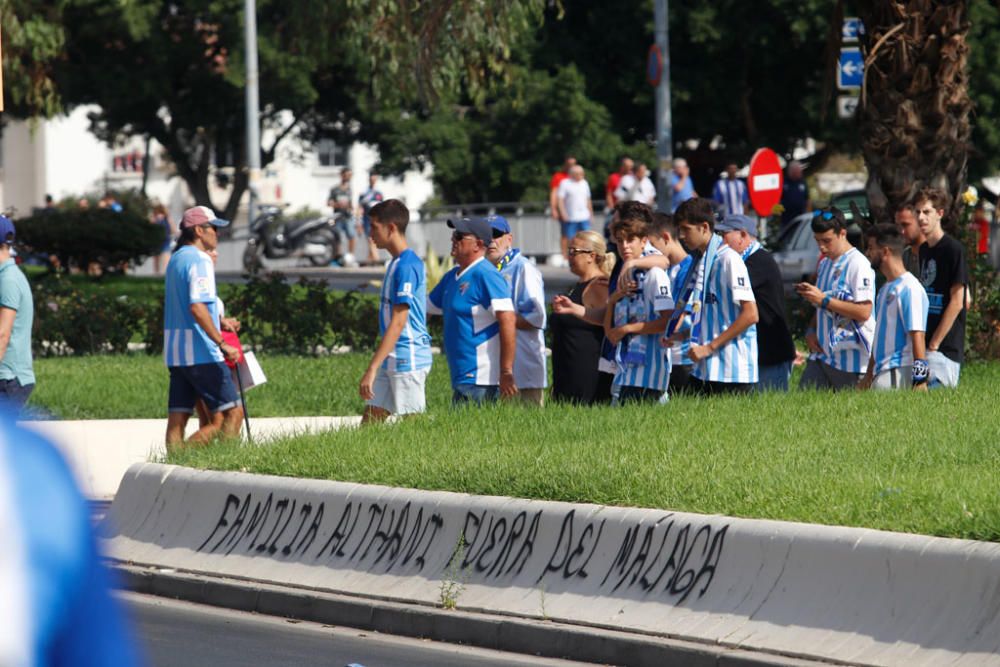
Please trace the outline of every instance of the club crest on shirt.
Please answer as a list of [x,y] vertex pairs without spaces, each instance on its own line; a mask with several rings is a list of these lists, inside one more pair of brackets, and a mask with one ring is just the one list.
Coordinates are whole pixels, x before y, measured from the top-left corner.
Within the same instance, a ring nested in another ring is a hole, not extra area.
[[891,304],[896,300],[897,294],[893,291],[889,291],[886,297],[887,304]]
[[470,283],[466,282],[458,284],[458,291],[464,296],[465,294],[468,290],[470,286]]
[[937,275],[937,268],[935,259],[930,259],[923,267],[921,274],[921,282],[925,288],[930,287],[935,282]]
[[842,270],[840,269],[836,269],[833,273],[833,277],[834,279],[838,279],[840,278],[842,274]]

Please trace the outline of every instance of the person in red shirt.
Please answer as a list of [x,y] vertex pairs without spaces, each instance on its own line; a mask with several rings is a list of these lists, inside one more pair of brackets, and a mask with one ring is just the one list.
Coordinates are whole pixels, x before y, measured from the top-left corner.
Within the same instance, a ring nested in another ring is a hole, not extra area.
[[985,209],[984,204],[980,203],[974,208],[973,219],[971,225],[972,229],[977,236],[977,254],[989,254],[990,225],[990,221]]
[[610,213],[614,208],[618,201],[614,194],[618,187],[623,176],[633,172],[634,164],[633,160],[626,156],[622,158],[618,171],[611,173],[606,182],[605,192],[606,196],[606,213]]
[[570,169],[577,164],[575,157],[571,156],[567,156],[564,162],[563,169],[554,173],[550,181],[550,193],[549,198],[550,214],[553,220],[557,222],[567,222],[561,219],[559,211],[557,191],[561,182],[568,177]]

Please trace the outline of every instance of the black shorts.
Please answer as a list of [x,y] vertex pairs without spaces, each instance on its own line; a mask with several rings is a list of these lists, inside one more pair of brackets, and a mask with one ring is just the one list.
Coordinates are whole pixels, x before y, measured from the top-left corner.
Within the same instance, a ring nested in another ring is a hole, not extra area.
[[168,405],[168,412],[192,413],[197,399],[201,397],[210,413],[216,413],[230,409],[240,404],[230,368],[224,362],[190,365],[188,366],[169,367],[170,379]]

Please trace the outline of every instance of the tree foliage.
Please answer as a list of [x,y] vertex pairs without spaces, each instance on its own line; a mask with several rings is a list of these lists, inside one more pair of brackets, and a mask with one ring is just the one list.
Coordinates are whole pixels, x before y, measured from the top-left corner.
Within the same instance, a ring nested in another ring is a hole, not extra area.
[[3,29],[3,76],[5,112],[21,117],[50,117],[62,110],[62,100],[56,85],[52,78],[52,68],[63,51],[65,42],[62,11],[65,1],[40,3],[32,0],[0,0],[0,23]]

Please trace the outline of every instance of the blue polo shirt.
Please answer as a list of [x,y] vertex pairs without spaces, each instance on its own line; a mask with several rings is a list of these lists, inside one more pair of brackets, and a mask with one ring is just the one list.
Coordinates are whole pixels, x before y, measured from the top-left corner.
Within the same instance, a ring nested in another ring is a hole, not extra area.
[[195,321],[190,309],[192,303],[203,303],[207,307],[217,331],[221,323],[216,288],[214,267],[209,255],[192,245],[186,245],[175,252],[169,261],[166,271],[164,317],[164,356],[167,367],[175,367],[224,362],[224,356],[217,345]]
[[7,380],[17,379],[23,387],[35,383],[31,343],[31,336],[33,321],[33,299],[31,290],[26,278],[12,257],[0,265],[0,306],[14,310],[16,314],[8,347],[0,363],[0,379]]
[[494,386],[499,384],[500,362],[500,336],[496,313],[514,310],[509,285],[495,266],[480,258],[461,271],[456,267],[449,271],[433,289],[428,298],[428,312],[444,314],[444,351],[447,358],[453,386],[468,385]]
[[393,306],[405,304],[408,308],[407,322],[400,335],[395,347],[383,363],[382,368],[394,372],[406,372],[430,368],[432,363],[430,340],[426,325],[425,307],[426,303],[426,281],[424,264],[412,249],[408,248],[391,261],[386,271],[381,293],[379,315],[380,336],[384,336],[392,317]]

